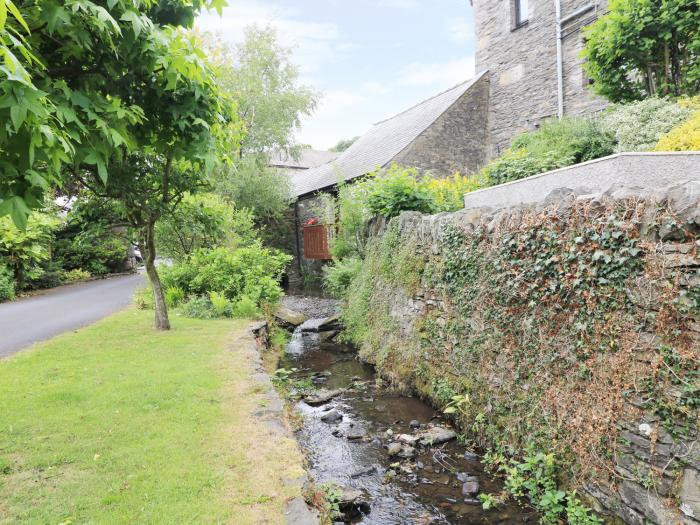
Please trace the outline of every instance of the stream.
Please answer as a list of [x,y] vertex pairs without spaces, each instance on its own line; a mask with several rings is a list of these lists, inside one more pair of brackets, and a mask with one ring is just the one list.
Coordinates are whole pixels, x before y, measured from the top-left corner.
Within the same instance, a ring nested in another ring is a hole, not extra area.
[[[320,390],[297,403],[297,409],[303,416],[303,425],[296,435],[308,459],[310,472],[317,484],[332,483],[342,487],[353,503],[340,523],[360,523],[369,525],[448,524],[509,524],[538,523],[537,513],[512,501],[494,510],[484,511],[476,493],[498,494],[502,489],[502,484],[488,475],[478,457],[451,439],[443,443],[422,445],[418,439],[429,431],[439,441],[453,434],[449,426],[431,406],[417,398],[401,395],[379,385],[372,366],[359,362],[354,347],[329,341],[316,330],[320,320],[311,320],[296,329],[279,364],[280,368],[297,369],[293,378],[311,380]],[[339,389],[348,389],[326,402],[327,395],[337,394]]]

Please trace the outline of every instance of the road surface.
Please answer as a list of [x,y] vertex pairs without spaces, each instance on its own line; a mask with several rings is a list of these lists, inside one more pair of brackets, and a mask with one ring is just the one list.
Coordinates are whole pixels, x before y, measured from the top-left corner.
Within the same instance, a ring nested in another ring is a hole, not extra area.
[[59,287],[25,299],[0,304],[0,360],[36,342],[48,339],[63,332],[77,329],[89,324],[121,309],[129,304],[136,289],[146,281],[144,275],[129,275]]

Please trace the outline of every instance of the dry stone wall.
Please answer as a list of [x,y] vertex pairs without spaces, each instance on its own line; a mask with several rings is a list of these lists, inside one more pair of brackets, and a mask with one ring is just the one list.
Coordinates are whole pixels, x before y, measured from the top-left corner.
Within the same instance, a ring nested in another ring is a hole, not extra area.
[[444,405],[454,393],[467,393],[471,402],[462,421],[468,436],[483,447],[514,451],[532,442],[553,449],[562,465],[561,483],[577,490],[601,515],[630,524],[700,524],[700,445],[697,440],[700,399],[700,183],[696,180],[652,192],[621,186],[603,193],[580,195],[566,188],[555,192],[541,204],[500,209],[482,208],[432,216],[409,212],[390,222],[352,289],[344,317],[365,359],[375,364],[384,378]]

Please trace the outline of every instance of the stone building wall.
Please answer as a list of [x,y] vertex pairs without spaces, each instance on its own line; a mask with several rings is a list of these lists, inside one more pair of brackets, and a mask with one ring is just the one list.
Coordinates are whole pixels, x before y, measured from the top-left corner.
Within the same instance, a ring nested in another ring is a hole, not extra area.
[[440,175],[448,175],[455,172],[470,173],[478,171],[488,160],[488,113],[490,82],[488,75],[484,75],[451,107],[420,135],[391,161],[402,165],[414,167]]
[[296,221],[292,254],[294,258],[288,270],[289,279],[291,288],[300,290],[305,289],[317,289],[320,285],[320,281],[323,275],[323,268],[328,261],[309,259],[303,258],[304,250],[303,226],[308,219],[317,218],[322,224],[334,224],[333,209],[328,207],[328,197],[333,196],[332,192],[314,194],[302,197],[296,203]]
[[[555,0],[530,0],[527,24],[516,28],[514,22],[514,0],[473,0],[477,40],[476,53],[476,71],[490,71],[491,77],[490,103],[491,157],[497,156],[510,145],[512,138],[519,133],[535,129],[544,120],[558,115]],[[596,112],[606,105],[588,92],[578,56],[583,44],[580,27],[594,19],[590,17],[602,11],[606,0],[593,0],[599,6],[570,22],[563,28],[564,86],[564,114],[578,114]],[[585,0],[562,0],[562,18],[591,2]]]

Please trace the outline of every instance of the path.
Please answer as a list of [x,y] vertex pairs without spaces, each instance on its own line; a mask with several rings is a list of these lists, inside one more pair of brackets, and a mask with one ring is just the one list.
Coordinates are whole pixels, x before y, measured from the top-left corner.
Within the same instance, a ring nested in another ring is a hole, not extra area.
[[129,275],[59,287],[28,298],[6,303],[0,304],[0,358],[6,357],[36,342],[48,339],[63,332],[80,328],[119,310],[129,304],[136,289],[146,281],[143,275]]

